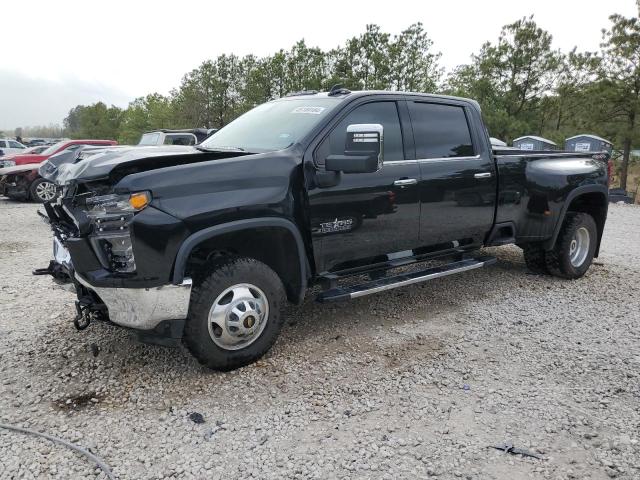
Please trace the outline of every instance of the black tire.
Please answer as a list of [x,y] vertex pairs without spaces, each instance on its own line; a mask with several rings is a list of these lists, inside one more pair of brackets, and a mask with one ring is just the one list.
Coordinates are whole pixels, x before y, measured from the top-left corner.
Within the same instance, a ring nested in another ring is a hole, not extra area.
[[[597,227],[593,217],[586,213],[569,212],[567,214],[553,249],[546,252],[546,263],[548,271],[555,276],[567,279],[576,279],[582,277],[589,268],[593,260],[596,248],[597,238]],[[587,230],[589,238],[589,243],[585,258],[580,264],[576,265],[572,264],[570,255],[572,242],[578,230],[583,228]]]
[[530,244],[526,244],[522,247],[525,261],[527,267],[532,273],[539,274],[547,274],[549,273],[546,262],[546,252],[539,243],[532,243]]
[[48,181],[43,178],[38,178],[33,181],[29,188],[29,195],[30,199],[37,203],[43,203],[47,201],[55,200],[57,194],[50,198],[43,197],[42,191],[42,187],[46,185],[52,185],[55,189],[55,185]]
[[[263,263],[251,258],[231,256],[214,260],[209,274],[205,276],[201,283],[193,288],[188,318],[185,325],[183,341],[194,357],[202,364],[214,370],[227,371],[248,365],[263,356],[274,344],[284,322],[283,310],[285,302],[285,292],[280,278],[273,270]],[[228,288],[239,284],[251,284],[259,288],[264,294],[268,303],[268,312],[264,329],[254,341],[245,347],[235,350],[225,349],[215,343],[209,332],[209,313],[216,299]]]

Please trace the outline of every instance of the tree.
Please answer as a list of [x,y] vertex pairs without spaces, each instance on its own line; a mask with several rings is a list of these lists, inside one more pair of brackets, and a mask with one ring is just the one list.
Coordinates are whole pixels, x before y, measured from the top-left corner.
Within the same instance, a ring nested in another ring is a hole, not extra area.
[[324,53],[317,47],[308,47],[304,40],[299,40],[285,56],[286,72],[285,88],[290,92],[309,90],[321,90],[324,78],[326,77],[326,62]]
[[172,99],[157,93],[135,99],[122,114],[120,126],[118,133],[118,141],[122,143],[129,144],[136,143],[142,134],[146,131],[163,128],[176,128],[176,116]]
[[473,55],[471,64],[457,67],[448,80],[448,89],[451,93],[468,96],[476,99],[481,103],[491,133],[506,139],[511,139],[525,131],[539,134],[540,126],[538,119],[540,103],[543,97],[553,91],[561,59],[560,53],[551,49],[552,35],[538,27],[532,17],[521,19],[502,28],[498,41],[495,45],[489,42],[485,43],[477,55]]
[[[242,113],[246,107],[242,94],[245,90],[246,80],[245,62],[234,54],[229,55],[223,54],[213,60],[204,61],[199,67],[183,77],[182,83],[175,95],[176,108],[179,117],[183,122],[194,126],[210,128],[220,128]],[[246,63],[254,65],[254,60],[252,56]]]
[[432,53],[433,42],[428,37],[421,23],[415,23],[395,37],[389,48],[389,55],[390,71],[389,86],[393,89],[398,90],[420,92],[433,92],[437,90],[442,72],[438,65],[441,53]]
[[390,34],[381,31],[378,25],[369,24],[362,35],[349,39],[344,47],[335,49],[332,53],[336,58],[332,63],[335,68],[335,77],[340,79],[340,83],[351,89],[384,89],[389,88],[390,61],[389,42]]
[[619,126],[619,137],[622,142],[623,155],[620,176],[620,187],[626,190],[629,161],[632,143],[638,136],[638,115],[640,111],[640,20],[635,17],[629,18],[619,15],[613,15],[609,17],[612,24],[609,30],[603,30],[602,55],[602,61],[599,73],[600,79],[597,91],[599,98],[597,104],[600,108],[605,110],[609,121]]
[[592,108],[593,94],[593,86],[597,79],[597,73],[601,60],[599,56],[591,52],[578,53],[575,48],[566,55],[562,55],[560,64],[557,72],[554,91],[542,98],[540,104],[540,130],[546,138],[550,138],[559,142],[579,131],[591,131],[605,135],[602,128],[603,122],[597,121]]
[[68,114],[63,121],[64,130],[66,136],[73,137],[79,133],[81,128],[81,119],[80,119],[82,111],[86,107],[82,105],[78,105],[71,109]]
[[122,110],[115,106],[108,107],[101,101],[89,106],[78,106],[71,110],[68,115],[64,120],[66,132],[70,137],[75,138],[112,139],[118,138],[118,132],[122,115]]

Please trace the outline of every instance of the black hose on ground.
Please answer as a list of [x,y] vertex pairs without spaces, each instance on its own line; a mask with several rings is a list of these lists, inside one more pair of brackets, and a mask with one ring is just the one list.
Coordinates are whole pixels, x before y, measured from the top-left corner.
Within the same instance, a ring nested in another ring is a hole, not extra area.
[[0,428],[41,437],[53,442],[67,447],[83,455],[88,458],[98,466],[106,475],[109,480],[116,480],[109,467],[99,458],[86,449],[60,438],[41,432],[21,427],[0,423]]

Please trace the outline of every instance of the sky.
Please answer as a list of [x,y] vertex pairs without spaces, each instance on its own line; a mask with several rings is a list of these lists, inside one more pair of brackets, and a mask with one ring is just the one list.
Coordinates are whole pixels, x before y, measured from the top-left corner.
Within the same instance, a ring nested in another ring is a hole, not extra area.
[[496,40],[503,25],[532,14],[537,24],[554,35],[554,47],[566,51],[576,47],[580,50],[598,50],[602,28],[609,26],[609,14],[618,13],[628,16],[638,15],[634,0],[528,0],[516,0],[380,1],[376,0],[308,3],[298,0],[239,0],[220,2],[197,0],[182,2],[159,0],[111,0],[107,2],[64,0],[31,0],[27,2],[3,2],[2,17],[11,21],[3,22],[0,31],[4,48],[0,68],[0,129],[8,130],[18,126],[59,124],[73,106],[101,101],[123,107],[134,98],[155,92],[165,94],[178,85],[183,75],[204,61],[223,53],[266,55],[290,46],[303,37],[308,45],[328,50],[363,32],[368,23],[379,24],[385,32],[396,34],[415,22],[422,22],[434,44],[434,50],[442,52],[441,65],[448,71],[468,61],[471,54],[478,51],[483,42]]

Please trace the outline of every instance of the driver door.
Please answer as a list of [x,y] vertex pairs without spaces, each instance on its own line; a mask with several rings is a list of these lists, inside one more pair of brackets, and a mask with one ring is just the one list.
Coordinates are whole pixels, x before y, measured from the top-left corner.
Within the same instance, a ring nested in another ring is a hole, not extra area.
[[325,172],[325,160],[330,155],[340,155],[344,153],[348,126],[359,124],[380,124],[383,128],[383,154],[384,160],[380,169],[372,173],[337,173],[332,184],[321,186],[318,178],[309,183],[310,218],[315,259],[318,272],[336,271],[385,260],[387,254],[409,250],[419,245],[419,225],[420,213],[418,188],[420,171],[417,162],[407,157],[405,142],[407,127],[400,119],[398,102],[389,100],[360,103],[347,112],[316,147],[313,159],[312,175],[319,177],[333,172]]

